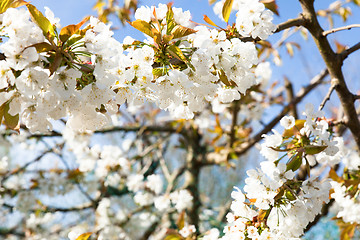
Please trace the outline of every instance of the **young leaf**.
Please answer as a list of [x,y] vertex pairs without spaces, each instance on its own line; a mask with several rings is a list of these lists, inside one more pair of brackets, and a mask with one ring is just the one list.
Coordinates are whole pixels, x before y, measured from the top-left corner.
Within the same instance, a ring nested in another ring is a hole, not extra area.
[[205,22],[215,27],[218,27],[207,15],[203,15],[203,18]]
[[88,240],[92,233],[93,232],[86,232],[88,233],[84,233],[77,237],[76,240]]
[[179,60],[184,62],[187,63],[188,61],[184,55],[180,48],[174,45],[169,45],[167,49],[168,51],[171,55]]
[[258,219],[261,223],[262,221],[266,220],[266,216],[267,218],[270,213],[270,210],[262,210],[262,208],[259,212]]
[[55,36],[55,31],[54,27],[46,17],[34,6],[30,4],[28,4],[26,5],[30,13],[32,18],[37,24],[41,29],[43,32],[43,34],[51,43]]
[[28,2],[21,0],[15,0],[11,1],[12,3],[10,5],[11,8],[15,8],[23,6],[27,4],[28,4]]
[[139,19],[132,22],[129,22],[129,24],[138,30],[151,37],[154,37],[153,31],[152,30],[153,28],[149,23]]
[[306,169],[307,175],[310,179],[310,172],[311,170],[309,162],[305,156],[306,164]]
[[287,172],[289,170],[297,171],[295,170],[299,169],[302,163],[302,158],[303,152],[298,152],[297,154],[293,156],[289,162],[287,164],[287,170],[286,168]]
[[184,239],[181,235],[177,234],[169,234],[171,235],[167,235],[164,239],[165,240],[183,240]]
[[35,47],[38,53],[45,52],[52,50],[55,50],[55,47],[52,45],[46,42],[41,42],[43,43],[37,43],[29,46],[24,49],[31,47]]
[[293,128],[285,130],[283,134],[283,137],[287,137],[288,138],[292,136],[298,132],[299,130],[303,128],[306,121],[307,120],[296,120],[295,122],[295,126]]
[[222,9],[222,15],[226,23],[228,23],[228,22],[232,9],[233,1],[235,0],[226,0]]
[[285,44],[287,51],[291,58],[292,56],[293,58],[294,53],[293,46],[292,48],[291,42],[290,44],[289,42]]
[[60,66],[62,62],[62,55],[60,51],[57,51],[55,54],[54,60],[50,64],[49,71],[50,69],[50,75],[52,75]]
[[166,15],[167,31],[167,35],[170,35],[171,32],[176,25],[175,21],[174,20],[174,14],[172,10],[172,7],[170,6],[168,6],[168,10]]
[[336,171],[332,168],[331,168],[329,172],[329,177],[333,180],[337,182],[342,183],[344,180],[337,175]]
[[14,116],[13,116],[8,113],[9,112],[9,108],[10,102],[9,100],[6,104],[5,102],[4,111],[3,109],[4,119],[4,123],[6,126],[6,127],[11,129],[15,131],[18,126],[19,122],[19,114],[17,114]]
[[8,8],[16,8],[27,4],[28,3],[22,0],[2,0],[0,3],[0,14],[4,13]]
[[0,124],[1,124],[5,111],[5,106],[8,104],[6,103],[5,103],[1,105],[0,108]]
[[356,222],[355,224],[340,222],[338,223],[340,230],[340,240],[351,240],[355,232],[356,228]]
[[69,25],[61,29],[60,34],[60,39],[62,42],[66,42],[70,37],[80,29],[82,25],[90,19],[90,17],[85,17],[81,22],[75,25],[76,24]]
[[172,35],[165,35],[163,36],[162,37],[164,43],[168,43],[175,37]]
[[9,7],[10,9],[10,4],[14,1],[10,0],[4,0],[0,2],[0,14],[5,12]]
[[321,152],[327,148],[327,146],[326,145],[322,146],[318,146],[308,145],[304,147],[305,151],[306,154],[311,155],[317,154]]
[[353,3],[359,6],[360,6],[360,0],[352,0]]
[[161,76],[165,75],[168,71],[168,69],[166,68],[162,68],[163,67],[159,68],[154,68],[152,71],[153,74],[155,78],[161,77]]
[[218,71],[219,78],[226,86],[237,87],[237,85],[233,80],[229,80],[226,75],[224,71],[221,69],[222,70]]
[[158,44],[160,44],[160,43],[162,39],[161,33],[155,28],[152,28],[151,31],[153,35],[154,42]]
[[179,38],[186,36],[187,36],[196,32],[197,32],[196,30],[179,25],[178,25],[176,26],[175,26],[171,32],[171,35],[172,33],[174,39]]
[[278,7],[277,3],[276,5],[276,0],[261,0],[260,2],[264,4],[266,8],[273,12],[275,14],[279,16]]
[[184,228],[185,224],[185,211],[182,211],[179,215],[178,219],[176,224],[179,230],[182,230],[180,229]]
[[288,199],[291,201],[296,200],[296,194],[294,197],[294,195],[291,191],[287,190],[285,191],[285,195],[287,198]]

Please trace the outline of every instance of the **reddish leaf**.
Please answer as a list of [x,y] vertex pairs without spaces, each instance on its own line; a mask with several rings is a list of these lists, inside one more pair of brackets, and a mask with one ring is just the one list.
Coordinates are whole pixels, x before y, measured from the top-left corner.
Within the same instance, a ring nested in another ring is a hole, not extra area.
[[45,52],[47,52],[51,50],[55,50],[55,47],[52,45],[46,42],[41,42],[43,43],[37,43],[29,46],[25,48],[26,50],[26,48],[35,47],[38,53]]
[[179,25],[178,25],[176,26],[175,26],[171,32],[171,35],[172,33],[174,39],[179,38],[186,36],[187,36],[196,32],[197,32],[196,30]]
[[77,237],[76,240],[85,240],[89,239],[90,235],[91,237],[92,232],[86,232],[88,233],[84,233]]
[[69,38],[79,30],[83,24],[87,22],[90,18],[91,17],[85,17],[81,22],[75,25],[74,24],[70,25],[67,26],[61,29],[60,34],[60,39],[62,42],[66,42]]
[[215,27],[218,27],[207,15],[203,15],[203,18],[205,22]]
[[142,32],[151,37],[154,37],[154,33],[153,33],[152,29],[154,29],[149,23],[139,19],[132,22],[129,22],[129,24],[138,30]]

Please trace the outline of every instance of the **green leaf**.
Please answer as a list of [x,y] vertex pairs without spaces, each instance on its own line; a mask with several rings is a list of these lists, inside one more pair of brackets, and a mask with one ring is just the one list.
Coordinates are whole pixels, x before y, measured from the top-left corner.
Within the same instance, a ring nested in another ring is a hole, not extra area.
[[12,8],[16,8],[27,4],[28,3],[22,0],[2,0],[0,3],[0,14],[4,13],[7,9]]
[[302,163],[302,158],[303,152],[298,152],[297,154],[293,156],[287,164],[287,168],[286,171],[290,170],[295,171],[300,168],[300,167]]
[[80,40],[83,39],[83,36],[75,34],[76,35],[72,35],[66,42],[66,45],[69,46],[71,46],[76,43]]
[[294,195],[291,191],[287,190],[285,190],[285,194],[286,198],[290,200],[291,201],[296,200],[296,196],[294,196]]
[[228,22],[232,9],[233,1],[235,0],[226,0],[222,9],[222,15],[226,23],[228,23]]
[[163,38],[162,37],[164,43],[168,43],[175,37],[172,35],[164,35]]
[[308,145],[304,147],[305,151],[306,154],[311,155],[317,154],[321,152],[327,148],[326,144],[325,146],[318,146]]
[[224,71],[221,69],[222,70],[218,71],[218,74],[219,78],[221,81],[222,82],[227,86],[231,86],[231,84],[228,79]]
[[172,33],[174,39],[184,37],[194,33],[197,32],[196,30],[179,25],[178,25],[176,26],[175,26],[171,32],[171,35]]
[[[151,37],[154,37],[154,33],[153,33],[152,29],[154,29],[149,23],[139,19],[132,22],[129,22],[130,25],[138,30]],[[156,28],[155,30],[157,31]]]
[[43,32],[43,34],[51,43],[55,36],[55,31],[54,27],[46,17],[34,6],[30,4],[28,4],[26,5],[29,11],[34,22],[36,22]]
[[159,68],[154,68],[152,71],[153,74],[155,78],[161,77],[161,76],[165,75],[168,71],[168,69],[166,68],[162,68],[163,67]]
[[13,116],[8,113],[9,109],[9,106],[11,101],[8,101],[8,102],[3,105],[5,105],[3,111],[4,120],[4,124],[5,124],[7,128],[9,128],[13,130],[16,130],[18,126],[19,122],[19,114],[17,114],[14,116]]
[[88,240],[89,238],[92,234],[92,232],[86,232],[88,233],[84,233],[77,237],[76,240]]
[[11,8],[15,8],[23,6],[27,4],[28,4],[28,2],[21,0],[15,0],[11,1],[12,3],[10,5]]
[[166,15],[167,31],[167,35],[170,35],[171,32],[176,25],[175,21],[174,20],[174,14],[172,10],[172,7],[170,6],[168,6],[168,10]]
[[169,45],[167,49],[170,54],[174,57],[186,63],[188,62],[187,58],[184,55],[180,48],[174,45]]
[[298,132],[299,130],[303,128],[306,121],[307,120],[296,120],[295,123],[294,127],[290,129],[285,130],[283,134],[283,137],[287,137],[288,138],[292,136]]
[[177,234],[169,234],[171,235],[167,235],[164,239],[165,240],[180,240],[184,239],[181,235]]
[[10,5],[12,1],[12,0],[2,0],[0,3],[0,14],[5,12],[9,7],[10,9]]
[[0,106],[0,124],[1,124],[5,111],[5,107],[7,103],[7,102],[3,104]]
[[179,230],[183,229],[185,225],[185,211],[182,211],[179,215],[178,219],[176,224]]
[[61,29],[59,37],[62,42],[66,42],[72,35],[78,32],[78,31],[84,23],[85,23],[91,18],[89,17],[85,17],[81,22],[75,25],[76,24],[69,25]]

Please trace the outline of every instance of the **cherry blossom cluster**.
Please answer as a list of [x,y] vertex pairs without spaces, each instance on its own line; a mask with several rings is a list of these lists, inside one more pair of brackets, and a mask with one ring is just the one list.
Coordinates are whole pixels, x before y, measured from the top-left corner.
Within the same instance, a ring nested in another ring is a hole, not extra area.
[[360,158],[358,153],[354,151],[348,150],[348,154],[344,158],[342,161],[344,163],[345,167],[344,173],[342,178],[332,176],[333,181],[331,183],[333,190],[331,196],[335,201],[335,210],[337,213],[336,217],[347,223],[355,223],[360,224],[360,183],[359,179],[360,173]]
[[358,184],[358,186],[353,186],[353,188],[357,189],[357,193],[355,195],[349,194],[347,190],[351,186],[347,186],[335,181],[331,181],[331,184],[334,191],[335,192],[331,194],[331,196],[335,201],[339,209],[338,210],[337,217],[340,218],[345,222],[352,223],[360,223],[360,208],[359,193],[358,193],[360,188]]
[[264,162],[259,170],[249,170],[244,189],[246,196],[237,187],[232,193],[233,200],[231,207],[232,212],[227,215],[228,225],[224,230],[225,235],[222,239],[295,239],[303,234],[303,230],[309,222],[313,221],[315,217],[321,210],[323,203],[329,202],[329,191],[331,187],[329,183],[323,183],[313,178],[307,180],[302,182],[297,182],[294,178],[295,174],[290,170],[286,171],[286,165],[280,163],[276,166],[270,162]]
[[[140,7],[135,14],[136,21],[130,24],[149,36],[143,43],[128,37],[121,43],[114,39],[109,26],[92,17],[89,24],[81,30],[78,23],[77,30],[67,35],[67,27],[54,31],[60,27],[59,19],[47,8],[45,12],[46,17],[40,18],[41,12],[37,13],[38,19],[34,20],[34,9],[9,9],[0,16],[1,26],[1,35],[8,39],[0,45],[0,49],[7,58],[0,62],[1,74],[1,83],[0,104],[8,107],[8,113],[15,118],[18,113],[21,120],[32,132],[52,130],[52,121],[67,117],[67,127],[80,131],[95,130],[111,122],[110,116],[117,112],[119,106],[126,102],[134,106],[141,105],[146,101],[153,102],[162,109],[166,109],[176,118],[192,119],[195,113],[205,109],[205,103],[217,98],[222,102],[231,102],[240,98],[240,94],[245,94],[246,90],[258,83],[256,79],[257,51],[253,42],[243,42],[237,38],[230,38],[224,30],[209,29],[203,26],[195,27],[189,12],[162,4],[157,7]],[[39,21],[49,23],[49,29],[44,29],[44,24]],[[268,25],[267,32],[273,31],[273,25]]]
[[[324,203],[328,203],[330,199],[329,192],[333,186],[335,192],[331,195],[336,201],[340,201],[340,211],[337,217],[343,217],[348,208],[344,207],[343,203],[356,202],[357,194],[354,199],[345,195],[346,188],[339,183],[326,180],[320,180],[312,176],[305,180],[296,180],[295,171],[299,169],[302,164],[309,166],[308,158],[321,159],[329,159],[329,161],[318,161],[322,163],[326,163],[332,166],[342,160],[343,156],[347,155],[347,151],[343,145],[342,138],[337,136],[335,144],[331,134],[329,124],[323,117],[323,112],[315,111],[313,105],[307,105],[304,114],[307,120],[296,120],[292,117],[286,116],[281,119],[280,123],[284,130],[283,135],[274,130],[272,135],[263,135],[265,141],[261,146],[261,153],[266,157],[267,161],[262,162],[260,169],[247,171],[248,177],[245,181],[244,194],[237,186],[231,195],[233,199],[230,212],[227,216],[228,224],[224,229],[225,236],[219,238],[219,232],[210,232],[206,237],[210,239],[298,239],[302,234],[309,222],[313,221],[316,215],[320,213]],[[286,155],[288,156],[287,164],[282,162]],[[285,156],[279,157],[279,152],[286,152]],[[347,218],[343,221],[355,222]],[[308,175],[310,175],[310,168],[308,168]],[[356,213],[348,216],[357,216]]]
[[314,154],[316,160],[321,163],[326,163],[332,166],[340,162],[342,158],[346,155],[346,152],[342,138],[332,136],[328,120],[323,119],[323,112],[314,110],[314,106],[311,104],[307,104],[303,113],[306,117],[306,120],[298,120],[296,123],[294,117],[285,117],[279,122],[286,130],[282,135],[275,130],[273,130],[274,135],[263,135],[264,139],[264,143],[262,143],[260,152],[266,159],[270,160],[278,159],[279,155],[279,152],[289,152],[292,156],[294,158],[298,156],[304,156],[310,165],[315,165],[316,162],[313,158]]

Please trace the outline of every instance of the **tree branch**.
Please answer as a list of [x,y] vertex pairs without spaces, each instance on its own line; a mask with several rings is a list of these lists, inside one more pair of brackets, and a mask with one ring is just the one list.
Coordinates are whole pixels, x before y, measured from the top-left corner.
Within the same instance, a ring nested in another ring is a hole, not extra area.
[[[275,33],[277,33],[289,28],[294,27],[302,26],[304,24],[304,20],[302,17],[298,17],[300,18],[290,19],[282,23],[278,24],[274,32]],[[256,41],[254,42],[262,40],[259,38],[255,38],[255,39],[251,37],[239,37],[240,40],[244,42],[254,41]]]
[[[352,133],[353,137],[358,149],[360,150],[360,122],[357,115],[354,103],[353,95],[348,88],[342,72],[342,66],[344,57],[342,54],[338,54],[333,51],[327,38],[323,36],[323,30],[318,22],[317,15],[314,8],[314,0],[299,0],[300,3],[303,10],[302,14],[305,20],[304,26],[311,34],[324,61],[326,65],[332,80],[331,81],[334,86],[344,111],[344,118],[346,125]],[[360,46],[356,46],[355,49],[351,48],[350,53],[356,49],[360,48]]]
[[278,24],[276,30],[273,32],[276,33],[292,27],[298,27],[303,25],[304,24],[304,20],[302,16],[301,17],[293,19],[290,19],[282,23]]
[[[57,212],[67,212],[80,211],[92,208],[94,208],[94,204],[93,203],[90,203],[75,207],[64,208],[49,206],[41,206],[44,208],[39,211],[52,213]],[[15,206],[5,203],[4,202],[3,206],[10,209],[15,209]],[[31,212],[35,212],[39,210],[37,209],[32,209]]]
[[351,47],[345,50],[339,54],[341,56],[342,60],[344,60],[351,54],[356,51],[360,49],[360,42]]

